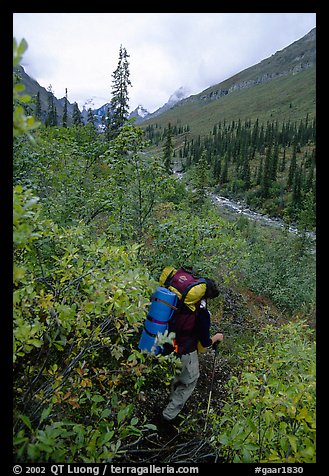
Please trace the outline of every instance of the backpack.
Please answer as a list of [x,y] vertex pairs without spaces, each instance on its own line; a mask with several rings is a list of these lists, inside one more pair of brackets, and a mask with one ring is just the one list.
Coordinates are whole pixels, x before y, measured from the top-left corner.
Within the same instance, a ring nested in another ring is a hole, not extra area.
[[[182,354],[186,349],[191,339],[190,335],[194,328],[196,315],[195,317],[196,304],[200,302],[204,294],[203,290],[198,289],[193,292],[191,289],[200,284],[206,284],[206,280],[193,275],[190,271],[183,268],[177,270],[173,268],[165,268],[160,277],[160,282],[164,285],[157,288],[156,292],[151,295],[151,303],[139,344],[140,350],[145,350],[152,352],[156,355],[160,352],[167,354],[175,351]],[[165,344],[163,350],[155,344],[158,333],[163,334],[166,330],[170,332],[174,332],[180,343],[180,345],[174,340],[173,345],[169,344]],[[190,292],[189,299],[186,299]]]
[[[170,290],[177,294],[179,301],[178,306],[181,311],[185,305],[193,311],[195,310],[195,304],[201,301],[202,297],[204,296],[204,292],[198,290],[192,291],[192,288],[200,284],[207,284],[206,280],[197,276],[193,274],[192,270],[182,267],[177,270],[174,268],[166,268],[160,278],[166,276],[164,280],[164,286]],[[191,299],[187,300],[187,296],[190,292]]]

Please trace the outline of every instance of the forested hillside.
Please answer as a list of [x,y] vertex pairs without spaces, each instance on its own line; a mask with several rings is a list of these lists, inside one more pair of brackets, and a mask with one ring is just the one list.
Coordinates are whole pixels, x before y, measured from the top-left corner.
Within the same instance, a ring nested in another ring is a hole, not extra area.
[[[185,157],[201,171],[189,179],[195,186],[188,187],[172,173],[165,154],[153,152],[144,132],[129,121],[116,121],[110,134],[98,134],[92,123],[70,126],[42,125],[29,115],[29,98],[22,98],[20,85],[14,85],[13,235],[14,247],[13,408],[14,458],[15,462],[96,463],[111,462],[142,463],[149,462],[178,463],[227,462],[312,463],[316,461],[315,348],[315,247],[304,232],[310,211],[300,206],[301,232],[297,234],[260,227],[244,218],[225,221],[207,196],[207,175],[203,175],[202,160],[208,157],[187,141]],[[205,425],[213,351],[200,355],[201,376],[195,392],[184,408],[176,437],[163,434],[153,418],[169,398],[170,382],[181,366],[174,354],[157,356],[138,350],[138,343],[153,292],[163,268],[168,265],[189,266],[219,282],[220,295],[211,302],[212,332],[222,331],[225,337],[216,362],[216,376],[210,411]],[[294,151],[303,155],[303,165],[298,169],[304,185],[299,191],[313,203],[313,121],[305,118],[294,132],[300,134],[300,152],[293,141],[287,148],[291,166]],[[233,153],[230,164],[241,174],[245,165],[242,149],[238,152],[238,141],[256,134],[255,128],[242,123],[217,123],[208,148],[217,147],[218,136],[225,137],[225,154]],[[264,129],[262,134],[258,131],[254,154],[264,154],[264,168],[269,147],[268,135]],[[277,129],[272,150],[291,140],[287,124],[287,136]],[[20,62],[27,45],[14,43],[14,66]],[[262,178],[259,191],[272,198]],[[276,174],[281,176],[282,158],[277,163]],[[212,173],[220,166],[210,159]],[[256,180],[257,172],[251,166],[250,175]],[[172,145],[167,141],[167,153]]]

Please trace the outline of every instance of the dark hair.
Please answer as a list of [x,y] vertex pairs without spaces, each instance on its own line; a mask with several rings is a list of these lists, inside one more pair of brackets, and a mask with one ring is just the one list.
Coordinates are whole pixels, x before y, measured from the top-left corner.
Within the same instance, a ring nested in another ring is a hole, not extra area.
[[220,293],[218,285],[216,284],[214,280],[206,278],[205,277],[206,283],[206,289],[205,298],[213,299],[214,298],[218,297]]

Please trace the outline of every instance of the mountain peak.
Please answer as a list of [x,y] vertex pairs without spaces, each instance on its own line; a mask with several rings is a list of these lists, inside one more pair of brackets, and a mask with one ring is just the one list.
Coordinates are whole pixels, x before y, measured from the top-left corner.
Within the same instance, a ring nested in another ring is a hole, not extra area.
[[149,113],[142,105],[138,105],[138,106],[135,110],[138,115],[143,118],[149,114]]
[[176,90],[169,98],[167,104],[175,104],[175,103],[180,101],[180,100],[184,99],[190,95],[190,91],[187,87],[183,86],[182,86]]
[[181,101],[189,96],[190,92],[189,88],[185,86],[180,86],[175,92],[171,94],[167,102],[162,106],[152,113],[151,113],[146,117],[142,119],[145,120],[158,115],[166,111],[171,108],[177,103]]
[[140,104],[130,113],[129,118],[129,119],[133,117],[135,118],[137,123],[142,121],[146,119],[151,114]]

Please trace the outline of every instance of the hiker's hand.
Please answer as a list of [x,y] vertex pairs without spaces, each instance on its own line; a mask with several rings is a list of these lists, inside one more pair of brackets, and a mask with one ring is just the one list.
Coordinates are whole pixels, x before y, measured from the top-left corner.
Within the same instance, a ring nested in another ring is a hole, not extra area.
[[216,333],[215,335],[211,337],[212,342],[212,346],[213,345],[217,344],[216,345],[221,341],[223,341],[224,337],[225,336],[221,333]]

